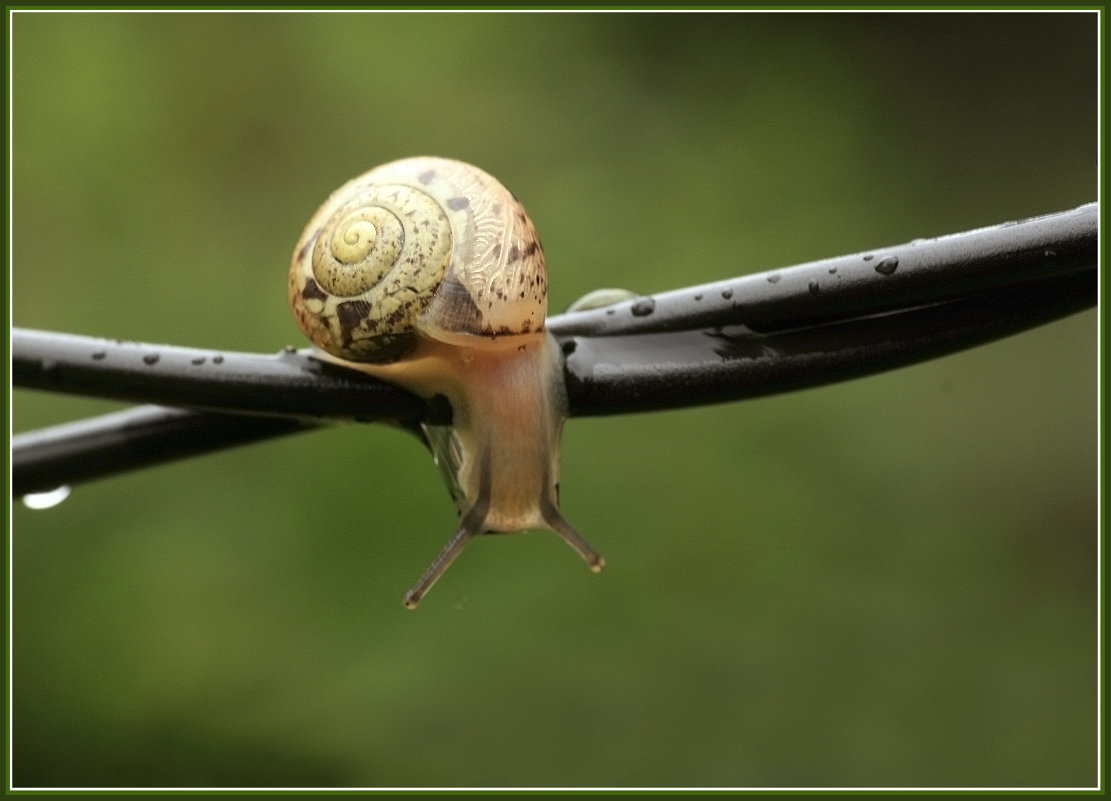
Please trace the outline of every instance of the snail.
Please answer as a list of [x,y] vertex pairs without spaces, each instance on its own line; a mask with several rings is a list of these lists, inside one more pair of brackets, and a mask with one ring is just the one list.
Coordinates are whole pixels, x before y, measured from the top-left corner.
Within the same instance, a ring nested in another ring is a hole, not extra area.
[[493,177],[471,165],[443,158],[421,157],[387,163],[347,183],[330,196],[308,224],[295,249],[289,273],[289,299],[298,324],[328,360],[369,374],[427,398],[442,394],[452,406],[451,427],[424,425],[425,437],[445,477],[459,513],[459,528],[402,601],[413,609],[476,534],[551,529],[579,553],[594,572],[601,570],[605,561],[562,516],[558,502],[561,433],[567,410],[560,349],[544,325],[547,306],[547,267],[534,226],[515,197]]

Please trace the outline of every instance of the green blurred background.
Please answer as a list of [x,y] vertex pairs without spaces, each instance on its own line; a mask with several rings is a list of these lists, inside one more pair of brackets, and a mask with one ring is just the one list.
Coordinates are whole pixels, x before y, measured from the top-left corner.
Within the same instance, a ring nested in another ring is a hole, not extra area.
[[[598,577],[552,534],[483,539],[472,545],[415,613],[399,600],[452,530],[455,514],[428,456],[410,437],[382,426],[340,427],[87,484],[53,511],[13,510],[13,780],[16,785],[539,786],[1089,785],[1096,783],[1097,314],[1093,311],[960,355],[841,385],[727,406],[569,422],[564,439],[563,510],[609,560]],[[382,15],[18,14],[12,20],[14,325],[213,348],[271,352],[303,341],[285,305],[285,270],[302,226],[331,189],[379,162],[426,152],[471,160],[504,180],[527,205],[546,244],[553,310],[602,285],[649,293],[1069,208],[1097,198],[1097,16],[1090,14]],[[16,391],[12,413],[17,432],[117,408],[105,402]]]

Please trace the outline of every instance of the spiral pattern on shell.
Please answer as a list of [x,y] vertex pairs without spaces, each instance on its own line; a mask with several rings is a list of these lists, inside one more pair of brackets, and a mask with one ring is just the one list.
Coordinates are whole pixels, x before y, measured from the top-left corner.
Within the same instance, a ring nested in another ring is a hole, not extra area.
[[543,330],[547,304],[547,274],[542,250],[532,222],[512,194],[487,173],[462,162],[426,157],[392,162],[375,169],[339,188],[312,218],[296,248],[289,273],[289,299],[300,327],[317,346],[334,355],[354,361],[385,362],[403,357],[421,335],[456,344],[473,344],[473,337],[511,336]]

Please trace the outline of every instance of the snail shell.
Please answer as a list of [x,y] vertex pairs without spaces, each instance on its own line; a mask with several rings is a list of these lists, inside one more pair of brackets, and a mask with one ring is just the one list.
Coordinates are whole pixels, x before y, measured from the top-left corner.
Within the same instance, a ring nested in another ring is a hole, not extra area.
[[547,274],[542,250],[533,224],[512,194],[487,173],[464,163],[444,159],[415,158],[385,164],[347,183],[333,194],[309,223],[299,243],[290,273],[289,300],[302,329],[318,347],[339,358],[363,362],[393,361],[411,351],[420,334],[445,342],[464,342],[470,336],[495,337],[543,331],[547,305]]
[[444,395],[453,407],[451,427],[424,426],[426,439],[446,479],[460,516],[459,528],[403,602],[412,609],[476,534],[543,528],[557,532],[597,572],[605,562],[562,516],[558,507],[560,437],[566,412],[561,353],[546,328],[547,276],[543,253],[533,224],[516,198],[490,175],[470,165],[446,159],[424,157],[391,162],[347,183],[333,194],[312,218],[296,247],[289,274],[289,301],[301,330],[333,361],[394,383],[425,397]]

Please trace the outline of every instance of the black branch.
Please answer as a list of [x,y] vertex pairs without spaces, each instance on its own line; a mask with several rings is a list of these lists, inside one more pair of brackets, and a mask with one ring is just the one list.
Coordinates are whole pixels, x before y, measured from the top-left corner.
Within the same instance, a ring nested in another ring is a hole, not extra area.
[[[997,339],[1094,306],[1097,302],[1098,204],[1088,204],[1069,211],[638,298],[609,307],[555,316],[547,323],[565,355],[565,374],[571,416],[614,414],[724,402],[826,384],[910,364]],[[287,349],[275,354],[222,352],[14,329],[12,341],[13,382],[16,386],[189,408],[171,411],[146,408],[16,436],[13,440],[13,492],[19,494],[297,431],[331,420],[388,421],[413,429],[423,422],[449,422],[451,409],[440,399],[430,402],[364,375],[316,360],[311,351]]]

